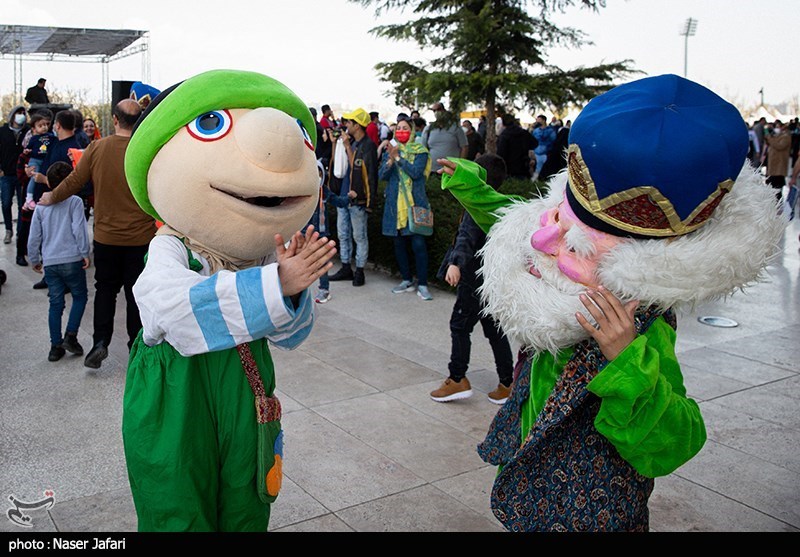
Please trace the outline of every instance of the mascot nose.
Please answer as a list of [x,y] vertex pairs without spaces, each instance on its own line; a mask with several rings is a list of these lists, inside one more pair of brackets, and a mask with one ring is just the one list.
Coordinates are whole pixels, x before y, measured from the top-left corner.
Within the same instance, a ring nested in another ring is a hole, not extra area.
[[558,243],[560,236],[560,228],[556,225],[551,225],[541,228],[532,234],[530,242],[532,247],[537,250],[552,256],[557,254]]
[[285,173],[298,170],[303,164],[308,152],[314,153],[306,146],[302,129],[296,119],[279,110],[271,108],[257,108],[242,115],[234,124],[234,136],[241,151],[250,162],[268,171]]

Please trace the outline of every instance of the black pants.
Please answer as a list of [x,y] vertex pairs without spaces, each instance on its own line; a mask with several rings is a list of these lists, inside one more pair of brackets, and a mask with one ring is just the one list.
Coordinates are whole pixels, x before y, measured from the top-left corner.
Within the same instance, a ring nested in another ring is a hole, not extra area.
[[491,316],[481,316],[480,313],[483,308],[474,286],[461,282],[457,288],[457,298],[451,315],[450,324],[452,345],[450,362],[448,367],[450,377],[455,380],[459,380],[466,375],[470,358],[471,346],[470,336],[476,324],[480,321],[484,335],[489,341],[494,357],[497,371],[500,382],[507,386],[511,384],[513,371],[513,358],[509,342],[499,325]]
[[126,324],[128,336],[128,348],[130,348],[142,326],[138,309],[131,289],[144,268],[144,260],[149,244],[138,246],[117,246],[104,244],[94,241],[95,286],[96,290],[94,302],[94,343],[103,342],[109,347],[113,333],[117,295],[124,286],[126,301]]
[[27,247],[29,236],[32,216],[32,212],[28,211],[22,210],[19,217],[17,229],[17,258],[24,257],[27,255]]
[[776,190],[775,192],[777,200],[780,202],[782,198],[782,190],[786,183],[786,176],[779,176],[767,176],[766,183]]

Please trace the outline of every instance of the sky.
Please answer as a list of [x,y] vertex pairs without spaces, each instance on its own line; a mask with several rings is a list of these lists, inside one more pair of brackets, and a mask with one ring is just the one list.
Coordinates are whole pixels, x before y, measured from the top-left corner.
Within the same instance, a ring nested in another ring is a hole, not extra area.
[[[346,109],[358,107],[381,110],[389,120],[396,109],[387,85],[379,80],[373,66],[380,62],[403,60],[423,63],[431,57],[411,43],[397,43],[374,37],[368,31],[377,25],[402,22],[413,16],[410,12],[393,11],[376,18],[374,10],[346,0],[169,0],[127,3],[105,0],[3,0],[1,24],[148,30],[150,35],[150,84],[161,89],[208,69],[227,68],[257,71],[280,80],[313,107],[326,103]],[[797,103],[800,92],[800,73],[792,60],[794,44],[791,37],[800,27],[800,11],[797,0],[609,0],[598,12],[573,7],[555,17],[557,22],[583,31],[593,43],[575,51],[564,48],[548,50],[548,61],[565,69],[628,59],[641,72],[630,79],[667,73],[684,74],[685,38],[679,34],[688,17],[698,20],[696,35],[688,39],[688,78],[701,83],[740,107],[759,104],[762,87],[765,104]],[[99,64],[24,61],[23,66],[23,88],[33,85],[38,77],[47,77],[48,90],[86,90],[88,100],[100,100],[102,72]],[[109,64],[110,80],[143,80],[143,55],[136,54]],[[0,58],[0,95],[13,90],[13,60]]]

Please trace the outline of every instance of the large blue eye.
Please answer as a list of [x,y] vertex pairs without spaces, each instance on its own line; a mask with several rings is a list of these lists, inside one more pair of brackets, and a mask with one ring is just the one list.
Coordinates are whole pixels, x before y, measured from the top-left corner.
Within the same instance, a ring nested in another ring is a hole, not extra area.
[[230,130],[232,126],[232,118],[230,114],[227,110],[218,110],[202,114],[185,126],[193,137],[202,141],[213,141],[224,137]]
[[296,119],[297,122],[300,128],[303,135],[304,141],[307,147],[313,151],[314,151],[314,147],[312,142],[310,136],[307,131],[300,119]]

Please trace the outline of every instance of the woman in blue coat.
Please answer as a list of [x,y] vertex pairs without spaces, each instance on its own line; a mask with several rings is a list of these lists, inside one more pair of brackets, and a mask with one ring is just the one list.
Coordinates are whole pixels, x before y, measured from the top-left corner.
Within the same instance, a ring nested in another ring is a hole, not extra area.
[[413,125],[407,118],[401,117],[396,126],[393,142],[389,144],[382,157],[379,173],[379,179],[389,181],[386,191],[382,227],[382,234],[394,238],[395,254],[402,278],[402,282],[391,290],[394,294],[413,291],[415,287],[409,263],[408,248],[409,243],[414,255],[418,281],[417,294],[424,300],[433,300],[427,285],[428,258],[425,236],[410,232],[408,225],[408,206],[430,207],[425,188],[426,180],[431,168],[430,156],[427,149],[422,145],[412,140],[414,136]]

